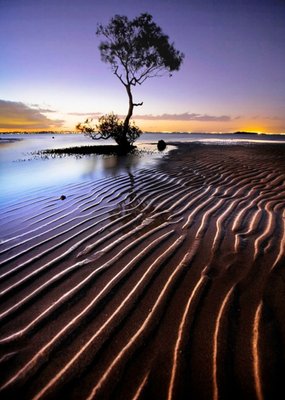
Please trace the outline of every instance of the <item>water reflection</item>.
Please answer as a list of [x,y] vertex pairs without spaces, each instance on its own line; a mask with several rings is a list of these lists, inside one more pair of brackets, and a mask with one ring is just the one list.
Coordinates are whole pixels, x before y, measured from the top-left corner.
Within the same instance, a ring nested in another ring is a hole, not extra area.
[[92,155],[86,160],[85,169],[82,169],[82,178],[87,178],[91,179],[98,176],[98,172],[105,176],[116,176],[121,174],[125,172],[130,173],[133,169],[137,168],[141,165],[146,165],[148,162],[150,157],[148,157],[141,155],[132,154],[125,156],[115,156],[117,155],[108,156]]
[[[130,236],[132,240],[141,237],[143,234],[164,224],[169,220],[170,215],[168,210],[162,204],[158,211],[156,206],[160,203],[153,203],[152,201],[155,195],[155,189],[141,187],[141,180],[136,179],[137,175],[129,171],[128,170],[127,175],[129,179],[125,182],[125,186],[119,198],[116,197],[116,201],[113,205],[109,212],[110,216],[109,217],[111,221],[116,221],[121,227],[121,232],[124,233],[131,232]],[[124,220],[118,220],[118,216],[125,216]]]
[[[145,134],[141,136],[137,143],[139,147],[148,150],[141,154],[134,154],[124,157],[91,155],[78,159],[71,157],[58,158],[43,160],[34,158],[31,153],[40,150],[87,145],[94,145],[94,141],[80,134],[54,135],[50,134],[0,135],[0,201],[16,196],[21,197],[31,190],[56,185],[63,185],[67,183],[75,183],[81,180],[96,179],[128,173],[133,173],[135,169],[147,166],[157,162],[158,158],[163,156],[156,151],[157,140],[162,139],[169,143],[183,141],[189,142],[194,141],[224,144],[228,143],[255,142],[284,142],[284,136],[268,136],[260,137],[256,135],[213,135],[181,133],[177,134]],[[107,144],[113,144],[109,140]],[[168,145],[168,150],[172,147]]]
[[[35,151],[45,149],[50,147],[52,141],[40,139],[31,140],[33,139],[10,141],[0,141],[0,183],[1,187],[0,200],[2,203],[11,198],[20,198],[33,190],[55,185],[64,185],[70,183],[76,183],[85,180],[94,180],[112,176],[116,176],[126,172],[130,173],[140,166],[145,166],[155,163],[159,155],[151,152],[145,152],[138,154],[131,154],[127,156],[105,156],[93,154],[79,158],[74,156],[41,158],[31,155]],[[66,142],[63,142],[64,146],[66,146]]]

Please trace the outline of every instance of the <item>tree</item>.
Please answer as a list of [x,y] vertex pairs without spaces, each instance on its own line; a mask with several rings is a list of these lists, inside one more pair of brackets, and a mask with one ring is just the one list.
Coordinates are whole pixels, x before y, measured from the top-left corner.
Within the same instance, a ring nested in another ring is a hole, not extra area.
[[92,124],[93,119],[89,118],[85,120],[84,124],[80,123],[75,128],[81,131],[90,136],[93,140],[106,139],[113,138],[120,147],[128,150],[132,146],[134,142],[141,134],[141,130],[133,123],[129,125],[127,132],[125,133],[124,129],[124,125],[122,121],[115,114],[111,113],[111,114],[104,115],[99,118],[98,123],[95,127]]
[[169,43],[169,37],[162,32],[161,28],[157,26],[150,14],[144,13],[130,21],[126,16],[116,15],[112,18],[107,26],[98,25],[96,34],[104,38],[99,47],[102,61],[110,64],[113,72],[124,86],[128,96],[129,103],[128,112],[123,122],[123,128],[121,142],[121,146],[128,146],[128,132],[130,129],[130,120],[133,114],[134,107],[141,106],[144,102],[136,103],[133,100],[132,88],[143,83],[149,78],[159,76],[163,73],[168,72],[170,76],[173,71],[179,70],[183,60],[184,54],[175,49],[173,44]]

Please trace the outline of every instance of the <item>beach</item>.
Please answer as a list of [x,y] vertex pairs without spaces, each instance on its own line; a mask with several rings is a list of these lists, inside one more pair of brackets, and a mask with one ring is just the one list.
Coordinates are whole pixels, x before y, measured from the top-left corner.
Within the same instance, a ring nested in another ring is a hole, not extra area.
[[173,149],[155,163],[143,164],[134,169],[126,164],[119,174],[83,179],[53,188],[34,189],[20,198],[11,198],[1,208],[2,231],[0,251],[0,310],[1,331],[0,338],[1,398],[6,399],[136,399],[176,400],[185,399],[275,399],[284,397],[285,347],[285,211],[285,144],[272,143],[212,144],[172,142]]

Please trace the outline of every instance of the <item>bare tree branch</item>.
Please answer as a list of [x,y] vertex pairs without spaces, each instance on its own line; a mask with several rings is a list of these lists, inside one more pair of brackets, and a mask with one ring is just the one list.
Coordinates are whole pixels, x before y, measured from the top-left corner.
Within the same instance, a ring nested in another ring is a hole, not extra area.
[[124,86],[128,85],[123,81],[122,77],[123,76],[118,74],[118,68],[120,67],[116,66],[114,72],[114,73],[119,79]]
[[111,134],[107,136],[102,136],[99,132],[97,133],[93,132],[95,133],[85,133],[86,135],[91,137],[94,140],[102,140],[100,139],[106,140],[112,137],[112,135]]

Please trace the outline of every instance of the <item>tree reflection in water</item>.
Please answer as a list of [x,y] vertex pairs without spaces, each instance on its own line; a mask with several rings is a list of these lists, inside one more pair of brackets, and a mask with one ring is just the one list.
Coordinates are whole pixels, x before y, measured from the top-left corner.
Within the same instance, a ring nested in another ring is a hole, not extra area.
[[[139,237],[147,231],[156,227],[166,222],[169,217],[168,211],[163,209],[157,212],[156,209],[157,203],[152,204],[153,198],[158,195],[164,197],[163,194],[158,194],[159,188],[157,180],[152,181],[150,171],[143,170],[143,174],[146,174],[145,179],[137,168],[143,159],[135,155],[130,155],[126,157],[110,157],[102,159],[104,166],[111,176],[124,176],[130,178],[124,181],[122,188],[118,188],[115,192],[116,201],[112,203],[109,213],[109,217],[111,221],[117,221],[120,226],[126,225],[126,233],[130,228],[129,223],[133,221],[133,228],[138,227],[132,232],[133,237]],[[118,221],[118,215],[123,216],[127,216],[122,220]],[[113,188],[110,185],[110,190]],[[124,227],[122,232],[124,234]]]

